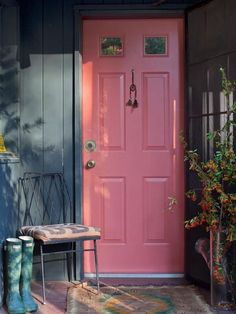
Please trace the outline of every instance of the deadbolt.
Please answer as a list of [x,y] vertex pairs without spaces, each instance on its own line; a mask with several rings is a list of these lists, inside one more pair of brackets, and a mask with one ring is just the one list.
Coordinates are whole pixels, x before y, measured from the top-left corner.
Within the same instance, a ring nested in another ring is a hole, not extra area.
[[84,146],[86,151],[91,152],[95,151],[96,149],[96,144],[95,140],[88,140],[86,141]]
[[86,168],[89,169],[91,169],[95,167],[96,163],[94,160],[88,160],[86,164]]

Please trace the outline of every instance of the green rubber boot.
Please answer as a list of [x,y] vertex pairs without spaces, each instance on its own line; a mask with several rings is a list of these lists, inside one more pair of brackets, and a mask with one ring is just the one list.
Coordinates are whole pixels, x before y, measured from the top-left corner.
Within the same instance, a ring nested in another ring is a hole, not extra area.
[[22,265],[20,281],[21,287],[20,292],[22,300],[26,310],[26,312],[36,312],[38,308],[37,304],[34,300],[31,293],[31,287],[32,271],[33,253],[34,245],[33,238],[29,236],[20,236],[19,238],[22,242]]
[[22,243],[20,239],[14,238],[6,238],[6,245],[7,267],[7,296],[6,301],[8,312],[10,314],[22,314],[26,312],[19,291],[20,276],[21,272],[22,250]]

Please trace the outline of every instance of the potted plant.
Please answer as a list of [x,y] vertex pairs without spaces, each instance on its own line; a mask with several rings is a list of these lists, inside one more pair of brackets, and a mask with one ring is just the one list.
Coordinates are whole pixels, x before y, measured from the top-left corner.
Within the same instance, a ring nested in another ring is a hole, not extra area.
[[230,103],[230,97],[236,89],[236,82],[227,79],[224,69],[221,68],[222,88],[225,97],[226,107],[226,121],[222,128],[206,135],[209,141],[214,141],[215,154],[206,161],[201,161],[200,157],[197,150],[188,150],[187,143],[182,135],[181,139],[185,148],[185,159],[189,164],[189,169],[196,174],[200,182],[200,189],[187,191],[186,196],[195,202],[199,212],[193,217],[185,222],[185,228],[190,229],[203,225],[210,234],[210,250],[211,290],[211,304],[219,308],[228,309],[235,307],[236,301],[235,281],[236,279],[236,266],[234,263],[234,243],[236,240],[236,155],[233,143],[233,131],[236,124],[233,119],[233,115],[236,113],[236,102]]

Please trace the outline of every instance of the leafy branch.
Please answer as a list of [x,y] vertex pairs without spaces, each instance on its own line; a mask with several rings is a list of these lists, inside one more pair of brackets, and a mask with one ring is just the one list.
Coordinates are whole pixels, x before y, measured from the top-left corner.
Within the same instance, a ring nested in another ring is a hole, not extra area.
[[196,194],[195,190],[190,190],[185,195],[194,202],[199,210],[197,215],[185,222],[185,227],[189,229],[201,225],[205,225],[207,230],[224,230],[227,236],[228,241],[236,240],[236,157],[233,145],[233,131],[236,125],[232,117],[236,112],[236,102],[232,103],[231,98],[232,93],[236,90],[236,82],[227,79],[224,69],[220,68],[222,89],[225,98],[226,112],[226,123],[218,130],[206,134],[208,141],[213,141],[215,145],[216,150],[212,158],[204,162],[201,159],[197,150],[188,150],[188,146],[182,133],[180,138],[185,150],[185,155],[184,159],[189,165],[189,170],[194,172],[197,176],[201,184],[201,193]]

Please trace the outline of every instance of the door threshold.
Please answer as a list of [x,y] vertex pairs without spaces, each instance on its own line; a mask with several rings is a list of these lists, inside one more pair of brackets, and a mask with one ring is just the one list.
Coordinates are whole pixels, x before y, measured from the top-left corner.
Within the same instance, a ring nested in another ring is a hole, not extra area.
[[[123,273],[99,273],[99,278],[127,278],[140,279],[138,278],[144,279],[165,278],[184,278],[184,274],[182,273],[149,273],[151,274],[145,273],[146,274],[140,273],[130,273],[132,274],[127,273],[121,274]],[[93,273],[84,273],[84,277],[87,278],[95,278],[97,274]]]

